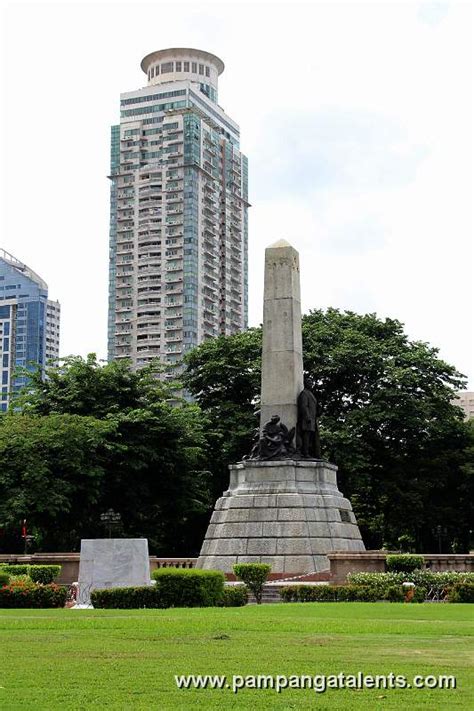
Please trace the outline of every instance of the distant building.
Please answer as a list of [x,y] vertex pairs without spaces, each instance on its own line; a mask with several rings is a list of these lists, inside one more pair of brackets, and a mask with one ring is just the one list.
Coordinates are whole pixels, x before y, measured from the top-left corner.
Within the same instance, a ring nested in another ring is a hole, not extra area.
[[474,391],[460,391],[456,393],[456,397],[453,403],[457,405],[465,412],[465,419],[468,420],[474,417]]
[[177,366],[186,352],[207,339],[223,334],[234,334],[247,328],[247,272],[248,268],[247,207],[247,159],[239,150],[239,127],[217,103],[218,79],[224,68],[223,62],[213,54],[195,49],[177,48],[152,52],[140,63],[147,79],[147,86],[121,95],[121,123],[111,128],[111,181],[108,360],[127,358],[136,369],[157,358],[167,367]]
[[19,389],[27,382],[27,376],[16,376],[15,372],[18,367],[25,367],[32,370],[39,364],[44,371],[47,364],[59,360],[60,302],[48,301],[48,285],[29,267],[4,250],[0,248],[0,376],[1,380],[0,403],[0,412],[7,409],[10,393]]

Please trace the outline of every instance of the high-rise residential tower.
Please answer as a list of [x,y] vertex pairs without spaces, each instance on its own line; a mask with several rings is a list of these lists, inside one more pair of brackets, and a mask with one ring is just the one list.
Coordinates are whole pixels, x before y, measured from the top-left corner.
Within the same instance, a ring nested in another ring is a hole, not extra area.
[[49,300],[47,283],[25,264],[4,250],[0,249],[0,374],[1,380],[0,403],[0,411],[5,411],[8,405],[10,393],[20,389],[27,381],[27,375],[17,376],[15,372],[17,368],[22,366],[32,370],[38,365],[44,370],[46,366],[59,359],[60,304]]
[[241,331],[247,327],[248,173],[247,158],[239,151],[239,128],[217,103],[218,79],[224,68],[223,62],[213,54],[201,50],[176,48],[153,52],[143,59],[141,67],[148,79],[146,87],[121,95],[121,122],[111,128],[111,176],[108,353],[110,359],[127,358],[135,369],[158,357],[165,366],[177,366],[187,351],[208,338]]

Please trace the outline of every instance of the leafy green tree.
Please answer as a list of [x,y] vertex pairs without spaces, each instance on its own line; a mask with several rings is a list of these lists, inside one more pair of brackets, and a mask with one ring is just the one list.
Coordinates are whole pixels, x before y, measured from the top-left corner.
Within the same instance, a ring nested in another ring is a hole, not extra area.
[[21,549],[21,521],[27,519],[29,533],[35,534],[39,545],[47,549],[60,540],[64,550],[69,550],[76,535],[87,536],[94,528],[94,507],[99,503],[105,475],[103,464],[107,449],[107,438],[113,428],[110,423],[89,417],[56,414],[42,417],[34,415],[4,415],[0,420],[0,550]]
[[70,356],[61,360],[58,368],[48,368],[47,379],[43,378],[41,369],[26,372],[30,383],[13,400],[11,409],[42,415],[57,413],[73,414],[103,418],[109,415],[145,406],[152,401],[160,401],[171,397],[171,388],[155,376],[160,370],[160,365],[152,365],[135,372],[126,361],[114,361],[105,364],[97,360],[96,354],[89,354],[85,359],[79,356]]
[[244,582],[245,584],[253,594],[256,600],[257,604],[261,604],[262,600],[264,585],[271,571],[271,567],[269,564],[257,563],[242,563],[233,565],[233,571],[236,577]]
[[205,414],[210,425],[207,429],[207,436],[209,444],[209,466],[213,473],[213,494],[216,499],[228,484],[228,464],[236,462],[251,449],[252,440],[259,423],[256,415],[260,390],[261,368],[261,330],[253,328],[232,337],[223,336],[207,340],[198,347],[189,352],[186,358],[187,368],[183,380],[185,386],[194,396]]
[[[82,536],[104,536],[99,515],[110,508],[120,513],[122,520],[122,535],[148,537],[151,552],[171,555],[197,553],[207,524],[207,513],[212,503],[209,488],[209,475],[205,468],[206,441],[203,418],[197,406],[183,402],[180,407],[173,407],[171,388],[156,378],[156,367],[133,372],[125,363],[100,364],[92,354],[86,360],[76,357],[66,359],[57,371],[51,369],[45,382],[37,372],[15,403],[13,411],[0,418],[0,492],[5,541],[17,521],[26,517],[37,534],[42,550],[76,549]],[[62,492],[63,500],[54,495],[56,491]]]
[[[341,489],[351,498],[367,546],[377,548],[383,545],[396,549],[399,536],[411,536],[418,550],[437,550],[435,529],[441,524],[446,531],[444,545],[447,550],[455,538],[461,549],[467,550],[469,535],[469,502],[472,498],[472,479],[464,468],[469,435],[460,410],[452,402],[454,391],[464,386],[463,376],[439,358],[437,350],[425,343],[409,340],[400,321],[329,309],[313,311],[303,317],[303,354],[305,370],[322,410],[320,425],[324,457],[338,464]],[[246,333],[207,342],[189,353],[184,381],[212,422],[215,437],[226,443],[211,465],[215,482],[226,485],[225,467],[249,452],[252,429],[258,423],[252,413],[259,407],[261,335],[259,328]]]

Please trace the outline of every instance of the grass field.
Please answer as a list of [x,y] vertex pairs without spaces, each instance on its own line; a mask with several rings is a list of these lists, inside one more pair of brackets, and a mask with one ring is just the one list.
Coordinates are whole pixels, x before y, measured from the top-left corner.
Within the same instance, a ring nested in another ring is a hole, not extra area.
[[[286,709],[421,709],[474,708],[473,609],[470,605],[438,604],[413,605],[382,603],[305,603],[223,608],[127,611],[61,610],[0,610],[0,709],[132,709]],[[414,675],[456,675],[456,690],[426,689],[328,689],[324,694],[308,689],[261,690],[241,689],[236,695],[229,689],[176,689],[174,674],[240,675],[355,674],[360,671],[375,675],[392,673],[406,675],[410,681]]]

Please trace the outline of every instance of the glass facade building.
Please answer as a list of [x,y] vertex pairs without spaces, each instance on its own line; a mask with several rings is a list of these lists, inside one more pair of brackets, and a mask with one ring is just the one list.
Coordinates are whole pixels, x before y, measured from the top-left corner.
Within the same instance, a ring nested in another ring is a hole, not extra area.
[[128,358],[135,369],[158,357],[165,366],[179,366],[185,352],[208,338],[239,332],[247,327],[248,193],[248,167],[246,158],[239,150],[239,128],[217,103],[218,79],[224,68],[222,61],[212,54],[194,49],[171,49],[154,52],[143,59],[141,66],[148,79],[147,87],[121,95],[121,121],[111,131],[111,187],[110,202],[108,359]]
[[10,393],[20,389],[27,381],[27,376],[16,374],[17,368],[22,367],[32,370],[39,364],[44,369],[47,364],[56,361],[59,357],[60,306],[58,302],[48,301],[48,288],[45,282],[26,265],[4,250],[0,249],[0,374],[1,380],[0,403],[0,411],[5,411],[8,406]]

